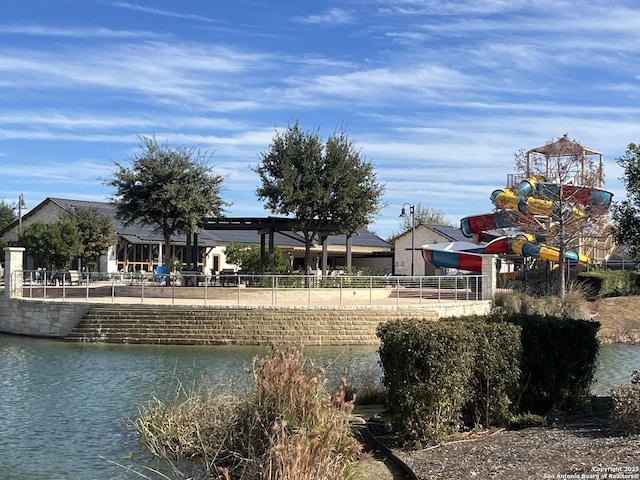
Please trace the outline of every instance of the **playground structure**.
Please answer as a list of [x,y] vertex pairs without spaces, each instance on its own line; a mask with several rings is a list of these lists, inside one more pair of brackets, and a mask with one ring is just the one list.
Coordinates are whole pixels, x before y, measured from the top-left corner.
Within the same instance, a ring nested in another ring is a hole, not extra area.
[[[585,265],[604,262],[613,249],[613,241],[607,233],[606,214],[612,202],[613,194],[603,188],[603,170],[602,153],[582,146],[565,135],[555,142],[528,151],[519,166],[525,171],[519,175],[508,175],[507,187],[493,191],[490,198],[495,208],[493,212],[465,217],[461,221],[461,233],[474,242],[457,242],[423,245],[422,252],[424,260],[437,267],[452,268],[464,271],[481,272],[483,255],[498,255],[515,259],[526,258]],[[597,163],[590,159],[594,155],[600,156]],[[564,243],[556,241],[562,236]]]

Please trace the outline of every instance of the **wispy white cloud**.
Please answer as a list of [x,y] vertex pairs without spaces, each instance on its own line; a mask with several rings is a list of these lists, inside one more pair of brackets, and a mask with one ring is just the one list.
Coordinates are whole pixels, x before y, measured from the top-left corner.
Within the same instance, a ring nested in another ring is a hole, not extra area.
[[162,16],[207,22],[214,22],[214,20],[205,16],[194,14],[183,13],[175,11],[165,10],[127,2],[113,2],[112,5],[116,7],[131,10]]
[[342,8],[333,8],[323,13],[296,17],[295,18],[296,21],[303,23],[327,26],[344,25],[352,23],[355,21],[355,17],[349,11]]
[[[517,150],[531,148],[566,133],[590,147],[604,151],[608,187],[623,196],[615,159],[637,135],[640,89],[635,68],[640,52],[640,15],[631,1],[608,2],[588,0],[578,9],[567,2],[393,0],[363,0],[318,13],[304,3],[293,13],[276,3],[253,8],[241,25],[238,16],[246,4],[226,14],[203,2],[194,13],[186,3],[167,10],[124,1],[108,3],[118,15],[91,28],[83,17],[67,22],[51,19],[55,27],[8,17],[0,27],[0,35],[12,36],[0,53],[0,156],[3,174],[2,195],[14,197],[13,192],[28,191],[30,200],[39,191],[50,195],[101,200],[109,191],[94,178],[109,175],[114,161],[122,161],[137,150],[138,135],[151,135],[175,145],[195,145],[213,152],[212,162],[216,170],[228,176],[228,200],[235,202],[230,211],[258,215],[262,208],[254,195],[258,180],[252,170],[278,130],[297,118],[309,129],[321,128],[325,136],[344,123],[351,138],[376,168],[379,180],[387,184],[384,201],[388,204],[372,228],[383,234],[397,227],[397,211],[403,202],[421,203],[443,210],[449,219],[492,209],[488,198],[493,188],[500,188],[514,168],[513,155]],[[145,17],[144,30],[130,29],[134,11]]]
[[100,27],[59,27],[47,25],[38,25],[34,24],[26,25],[14,25],[0,24],[0,34],[8,34],[53,37],[61,37],[83,39],[99,38],[106,39],[161,39],[171,37],[168,33],[146,31],[142,30],[115,30],[110,28]]
[[[15,89],[56,88],[63,90],[80,89],[106,89],[132,95],[143,94],[156,100],[187,98],[196,103],[206,99],[213,110],[247,109],[247,100],[238,95],[234,95],[233,76],[260,71],[269,54],[253,54],[215,45],[192,45],[149,42],[142,44],[120,44],[99,50],[79,47],[72,50],[53,52],[42,52],[23,49],[6,49],[0,53],[0,71],[7,73],[0,80],[2,87]],[[216,105],[213,100],[223,91],[223,103]],[[219,78],[217,89],[211,88],[211,78]]]

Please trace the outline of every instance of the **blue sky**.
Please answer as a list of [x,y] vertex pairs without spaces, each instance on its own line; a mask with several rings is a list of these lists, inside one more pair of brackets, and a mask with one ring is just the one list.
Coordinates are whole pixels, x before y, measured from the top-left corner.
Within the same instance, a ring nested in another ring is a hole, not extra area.
[[305,130],[317,130],[324,139],[343,126],[367,160],[374,164],[378,180],[386,185],[384,207],[370,228],[384,238],[399,229],[402,203],[421,204],[441,210],[455,224],[461,217],[491,211],[490,192],[505,185],[507,174],[514,173],[514,152],[543,145],[563,134],[605,154],[606,185],[619,201],[625,194],[616,160],[631,142],[640,143],[640,11],[635,1],[587,0],[578,3],[559,0],[487,0],[467,1],[409,0],[274,1],[136,0],[2,0],[0,31],[0,198],[15,204],[21,192],[30,209],[49,196],[103,202],[112,191],[101,181],[139,147],[138,135],[154,135],[161,144],[197,146],[214,153],[211,162],[215,173],[229,176],[223,198],[230,203],[227,216],[261,216],[269,214],[255,195],[259,177],[252,171],[275,134],[297,119]]

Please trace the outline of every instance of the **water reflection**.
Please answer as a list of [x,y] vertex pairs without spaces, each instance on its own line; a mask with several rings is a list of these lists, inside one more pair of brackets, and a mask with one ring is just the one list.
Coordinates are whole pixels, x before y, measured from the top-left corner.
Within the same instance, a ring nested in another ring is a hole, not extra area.
[[[93,478],[97,479],[140,478],[135,474],[104,459],[128,465],[150,464],[151,460],[141,448],[135,435],[126,428],[122,419],[135,416],[138,404],[143,403],[154,393],[163,398],[174,390],[178,380],[187,386],[206,377],[215,382],[235,387],[249,384],[252,359],[256,356],[263,357],[269,354],[268,347],[168,347],[119,345],[86,345],[0,335],[0,471],[4,480],[43,478],[54,479],[78,479]],[[342,348],[308,348],[304,351],[321,365],[335,360],[328,370],[330,376],[338,377],[345,372],[378,366],[375,347],[346,347]]]
[[610,394],[611,389],[617,386],[630,383],[633,371],[640,370],[640,345],[612,344],[614,345],[601,345],[599,351],[598,364],[594,379],[592,390],[594,394],[601,395],[606,395]]
[[[136,416],[137,404],[144,403],[155,391],[162,399],[173,390],[178,380],[187,385],[207,377],[212,381],[234,387],[249,384],[252,359],[256,356],[265,357],[270,353],[268,347],[183,347],[116,345],[86,345],[0,335],[0,469],[2,480],[23,480],[36,478],[59,479],[97,479],[140,478],[135,474],[109,461],[125,465],[151,465],[152,461],[141,447],[134,433],[127,429],[123,418]],[[333,361],[327,371],[333,382],[346,373],[355,378],[362,372],[378,371],[378,356],[375,347],[317,347],[304,349],[321,366]],[[606,393],[613,386],[630,381],[631,372],[640,368],[640,346],[607,345],[602,347],[597,374],[596,393]]]

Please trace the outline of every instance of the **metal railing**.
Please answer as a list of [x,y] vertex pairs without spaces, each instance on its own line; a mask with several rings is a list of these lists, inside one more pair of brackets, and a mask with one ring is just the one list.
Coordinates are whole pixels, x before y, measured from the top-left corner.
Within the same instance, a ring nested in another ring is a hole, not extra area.
[[360,276],[334,275],[323,276],[311,275],[206,275],[192,272],[167,275],[158,275],[150,273],[47,272],[46,271],[17,271],[15,281],[22,282],[22,298],[73,301],[82,301],[96,303],[145,303],[235,306],[291,306],[305,308],[321,306],[373,306],[377,305],[402,306],[482,300],[483,275],[439,276]]

